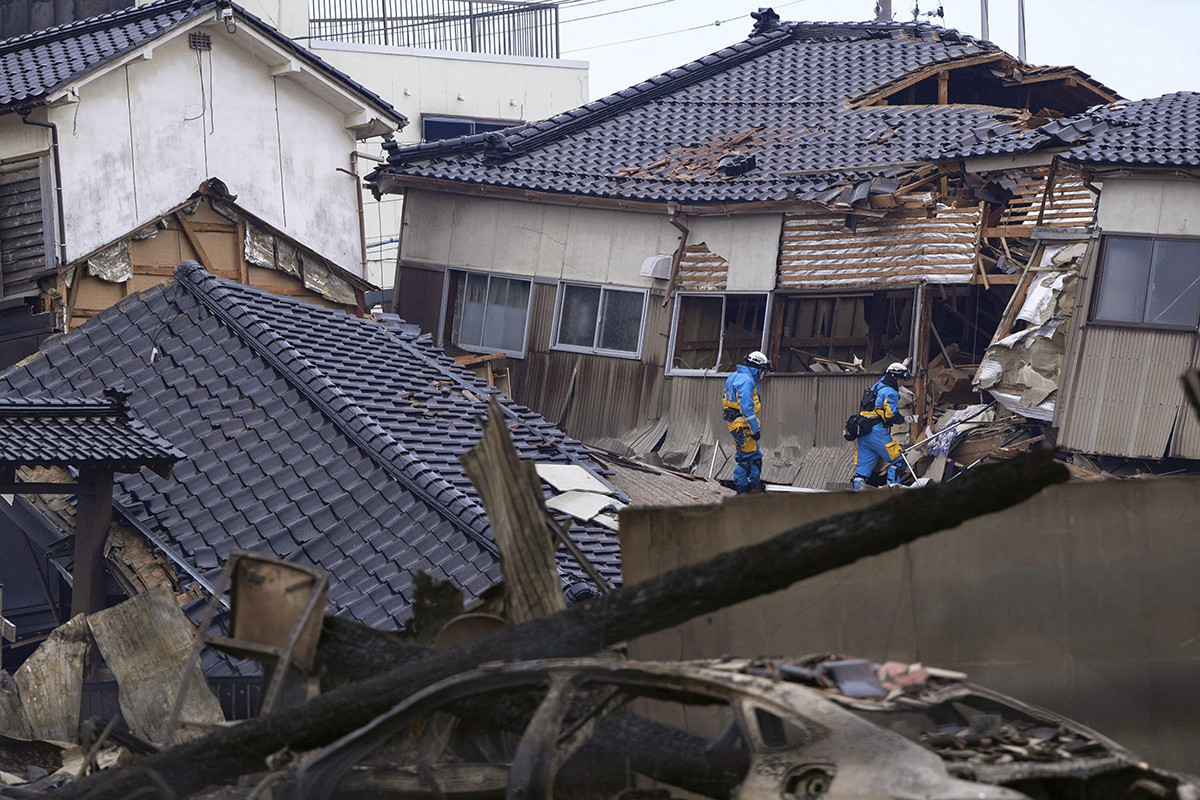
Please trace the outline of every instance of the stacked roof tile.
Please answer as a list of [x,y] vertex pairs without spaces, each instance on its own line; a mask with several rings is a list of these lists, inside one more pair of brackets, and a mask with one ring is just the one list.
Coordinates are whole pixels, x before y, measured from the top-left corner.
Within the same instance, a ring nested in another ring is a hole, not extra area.
[[[451,580],[473,599],[500,578],[498,559],[481,503],[455,457],[477,442],[489,388],[412,333],[229,283],[190,263],[177,269],[176,282],[129,298],[46,347],[41,356],[0,376],[0,396],[31,398],[97,393],[111,384],[130,386],[132,411],[185,455],[168,479],[146,470],[119,478],[117,502],[198,571],[214,570],[237,547],[330,571],[332,610],[380,628],[399,625],[409,618],[415,572]],[[528,410],[504,399],[512,435],[522,455],[546,461],[590,465],[586,450]],[[570,533],[607,578],[620,580],[617,537],[599,526],[575,525]],[[565,584],[583,579],[581,570],[564,556],[560,562]]]
[[1082,165],[1142,167],[1200,167],[1200,92],[1181,92],[1138,101],[1123,101],[1096,107],[1082,114],[1053,120],[1034,130],[1008,133],[975,146],[947,154],[946,158],[967,158],[1026,153],[1044,149],[1063,149],[1057,154],[1061,160]]
[[[843,185],[873,177],[898,175],[904,167],[956,146],[996,125],[998,108],[959,105],[849,107],[854,99],[922,69],[990,55],[1004,56],[994,45],[929,24],[869,23],[779,23],[730,47],[602,99],[544,121],[467,137],[394,149],[382,171],[403,178],[428,178],[539,191],[662,202],[700,203],[804,200],[825,201]],[[731,150],[755,155],[755,167],[731,176],[719,169],[719,156]]]
[[[151,3],[0,41],[0,109],[28,107],[40,104],[56,90],[126,54],[161,37],[187,21],[215,13],[216,0],[157,0]],[[407,120],[382,98],[235,4],[233,9],[240,19],[329,77],[343,84],[397,121]]]
[[120,396],[111,401],[94,401],[82,399],[60,399],[47,402],[18,399],[0,399],[0,466],[86,466],[123,472],[135,472],[143,466],[164,474],[184,455],[136,419],[130,417]]

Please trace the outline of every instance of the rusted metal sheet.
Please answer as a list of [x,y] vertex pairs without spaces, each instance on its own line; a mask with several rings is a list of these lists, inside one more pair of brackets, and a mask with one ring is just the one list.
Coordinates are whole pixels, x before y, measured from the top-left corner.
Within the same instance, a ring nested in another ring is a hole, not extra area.
[[1077,369],[1062,401],[1060,445],[1087,453],[1159,459],[1167,454],[1170,437],[1180,406],[1185,404],[1183,388],[1179,378],[1190,364],[1195,336],[1190,331],[1176,332],[1090,325],[1081,338]]
[[440,271],[410,268],[401,270],[400,277],[401,284],[396,288],[394,295],[395,312],[407,322],[419,325],[422,331],[433,332],[436,338],[439,323],[445,275]]
[[974,267],[975,249],[979,212],[977,208],[963,209],[939,208],[933,217],[927,218],[924,211],[901,211],[880,219],[859,219],[856,232],[845,229],[845,215],[789,215],[785,217],[780,254],[779,289],[816,289],[854,287],[911,286],[923,282],[944,284],[969,283]]
[[1065,168],[1059,168],[1050,197],[1045,197],[1049,169],[1045,167],[1036,170],[1020,171],[1012,195],[998,223],[999,226],[1030,226],[1079,227],[1091,224],[1094,218],[1096,197],[1084,184],[1080,175],[1065,172]]
[[2,297],[7,298],[37,294],[39,279],[54,273],[55,269],[45,228],[47,198],[44,193],[41,159],[33,158],[0,165],[0,279],[2,283]]
[[705,241],[686,246],[681,258],[675,284],[676,290],[687,291],[703,290],[714,291],[724,291],[727,286],[729,263],[721,256],[710,251]]

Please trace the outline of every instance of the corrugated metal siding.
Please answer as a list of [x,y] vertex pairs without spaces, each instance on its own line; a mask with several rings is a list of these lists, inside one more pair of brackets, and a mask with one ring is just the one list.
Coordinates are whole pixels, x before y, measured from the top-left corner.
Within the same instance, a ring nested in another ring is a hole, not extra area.
[[0,165],[0,273],[4,298],[34,295],[38,293],[38,280],[54,273],[56,268],[49,251],[46,232],[41,159],[29,159]]
[[828,447],[833,446],[854,448],[842,436],[847,417],[858,408],[864,390],[878,380],[878,376],[851,375],[829,375],[815,378],[805,378],[817,384],[816,422],[814,435],[811,446],[818,447]]
[[425,269],[407,268],[400,271],[400,285],[395,288],[395,312],[407,322],[419,325],[422,331],[433,333],[436,339],[441,310],[443,287],[445,277],[443,273]]
[[934,218],[927,218],[924,211],[901,211],[881,219],[861,219],[855,233],[844,229],[844,215],[786,215],[784,224],[780,255],[779,289],[818,289],[836,287],[910,286],[923,281],[938,283],[968,283],[973,273],[979,212],[977,208],[965,209],[940,208]]
[[724,291],[727,285],[729,262],[719,255],[711,252],[704,241],[686,246],[681,258],[676,280],[676,288],[680,290],[699,290]]
[[1080,176],[1060,171],[1056,178],[1053,194],[1042,211],[1042,205],[1049,169],[1044,167],[1038,170],[1023,172],[1017,181],[1013,196],[1007,205],[998,225],[1038,225],[1038,214],[1042,213],[1041,225],[1050,226],[1079,227],[1091,224],[1095,214],[1096,195],[1086,188]]
[[557,285],[534,283],[532,297],[533,305],[529,319],[529,329],[527,333],[527,350],[531,352],[546,352],[550,350],[552,330],[557,296]]
[[1179,377],[1190,363],[1195,336],[1190,332],[1172,332],[1090,325],[1083,332],[1076,370],[1069,391],[1062,399],[1064,408],[1061,419],[1060,445],[1087,453],[1158,459],[1164,457],[1180,405],[1185,401]]

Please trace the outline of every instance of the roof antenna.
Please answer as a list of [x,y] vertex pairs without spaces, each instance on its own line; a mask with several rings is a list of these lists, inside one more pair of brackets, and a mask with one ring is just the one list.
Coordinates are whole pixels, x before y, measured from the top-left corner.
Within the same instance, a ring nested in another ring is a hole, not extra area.
[[880,22],[890,22],[892,19],[892,5],[891,0],[878,0],[875,7],[875,21]]
[[1025,12],[1024,0],[1018,0],[1018,56],[1022,63],[1026,61]]
[[981,39],[985,41],[990,41],[989,22],[988,0],[980,0],[981,20]]
[[916,22],[921,15],[929,18],[936,17],[940,19],[944,19],[944,9],[941,0],[939,0],[935,9],[927,12],[921,13],[919,7],[919,0],[914,0],[912,12],[913,14],[913,21]]

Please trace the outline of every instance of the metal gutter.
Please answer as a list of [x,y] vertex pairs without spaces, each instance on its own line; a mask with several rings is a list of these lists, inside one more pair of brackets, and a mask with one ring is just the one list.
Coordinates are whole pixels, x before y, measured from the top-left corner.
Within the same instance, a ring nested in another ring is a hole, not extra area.
[[113,504],[113,509],[121,518],[125,522],[136,529],[144,537],[149,541],[175,565],[181,569],[201,586],[227,610],[231,607],[229,598],[218,591],[215,585],[210,581],[180,554],[174,550],[156,533],[146,525],[128,508],[114,499]]

